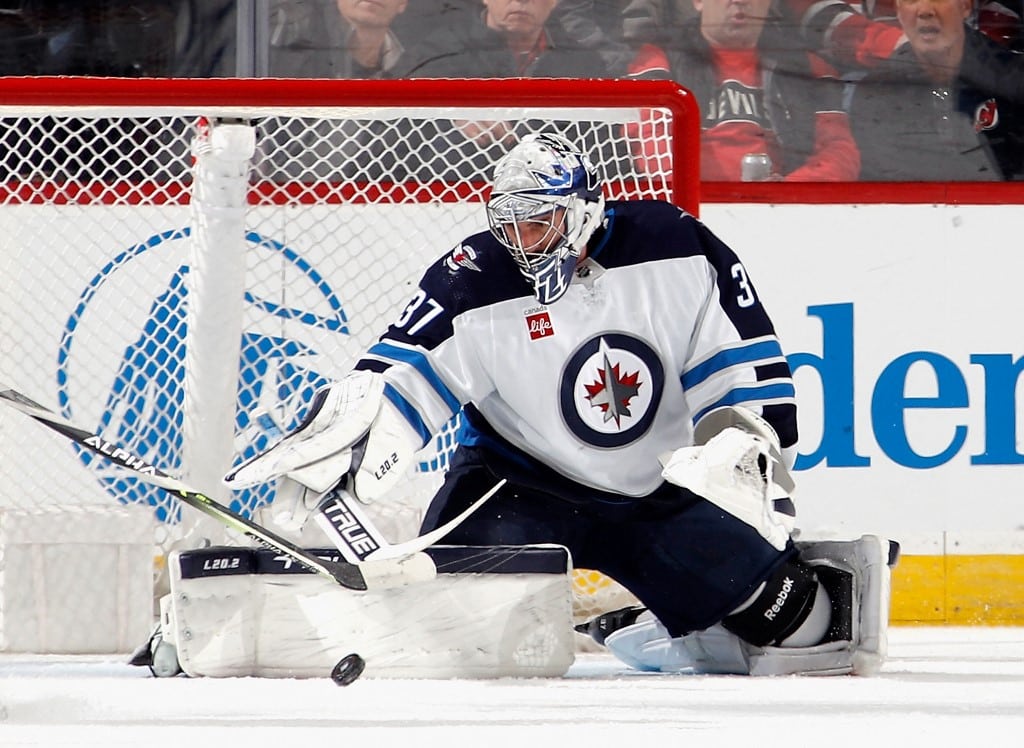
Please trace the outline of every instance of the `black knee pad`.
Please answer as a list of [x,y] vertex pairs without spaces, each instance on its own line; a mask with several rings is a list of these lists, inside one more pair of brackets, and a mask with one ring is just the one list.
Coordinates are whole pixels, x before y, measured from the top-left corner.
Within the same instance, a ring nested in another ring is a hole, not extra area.
[[755,646],[777,645],[796,631],[809,615],[816,597],[818,581],[813,569],[796,558],[792,558],[778,568],[766,582],[763,589],[750,605],[741,611],[725,618],[721,623],[723,627]]

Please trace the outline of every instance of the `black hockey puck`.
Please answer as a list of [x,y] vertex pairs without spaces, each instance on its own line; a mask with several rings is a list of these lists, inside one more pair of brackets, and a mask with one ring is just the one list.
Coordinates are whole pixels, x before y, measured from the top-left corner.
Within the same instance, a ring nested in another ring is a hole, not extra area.
[[330,676],[333,682],[340,686],[347,686],[360,677],[364,670],[365,666],[365,660],[358,654],[352,653],[339,660],[332,670]]

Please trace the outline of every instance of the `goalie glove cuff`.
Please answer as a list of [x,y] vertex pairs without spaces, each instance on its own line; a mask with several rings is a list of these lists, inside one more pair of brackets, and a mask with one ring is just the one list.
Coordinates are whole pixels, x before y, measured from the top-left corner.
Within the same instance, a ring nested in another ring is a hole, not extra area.
[[381,374],[368,371],[354,371],[341,380],[318,391],[306,416],[296,429],[274,446],[239,466],[223,480],[231,489],[263,483],[284,475],[318,494],[323,494],[348,474],[352,477],[346,488],[363,502],[375,501],[393,490],[412,465],[415,452],[422,446],[422,438],[385,394],[385,383]]
[[421,439],[397,408],[385,397],[381,403],[378,414],[365,438],[352,450],[353,460],[349,472],[354,476],[349,485],[350,491],[361,502],[368,503],[381,499],[394,490],[401,481],[412,470],[415,453],[421,446]]
[[315,489],[325,481],[320,472],[334,472],[334,482],[349,470],[352,449],[368,432],[380,409],[384,384],[380,374],[366,371],[354,371],[342,379],[317,391],[309,410],[298,427],[274,446],[244,463],[224,477],[224,481],[229,487],[236,488],[263,483],[285,474],[305,475],[310,484],[299,478],[295,479]]

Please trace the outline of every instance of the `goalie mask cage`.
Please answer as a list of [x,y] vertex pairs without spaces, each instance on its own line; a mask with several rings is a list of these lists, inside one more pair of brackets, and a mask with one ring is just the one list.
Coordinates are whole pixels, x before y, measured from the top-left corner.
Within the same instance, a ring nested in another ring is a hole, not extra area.
[[[697,213],[699,123],[696,105],[687,91],[669,81],[511,80],[458,81],[160,80],[0,78],[0,171],[0,383],[16,389],[236,509],[274,527],[274,485],[228,493],[219,480],[233,464],[264,448],[296,424],[315,389],[345,372],[407,304],[424,267],[487,224],[483,206],[493,163],[526,133],[549,129],[581,145],[606,175],[608,198],[660,198]],[[226,539],[173,497],[72,446],[14,411],[0,406],[0,518],[19,514],[98,516],[140,506],[153,528],[155,565],[170,548]],[[419,470],[396,507],[376,519],[396,542],[415,534],[424,499],[436,485],[455,441],[451,427],[420,455]],[[83,614],[112,575],[100,567],[65,592]],[[608,586],[599,575],[577,573],[580,585]],[[14,573],[0,555],[0,586]],[[0,552],[13,541],[0,521]],[[661,153],[655,161],[634,156]]]

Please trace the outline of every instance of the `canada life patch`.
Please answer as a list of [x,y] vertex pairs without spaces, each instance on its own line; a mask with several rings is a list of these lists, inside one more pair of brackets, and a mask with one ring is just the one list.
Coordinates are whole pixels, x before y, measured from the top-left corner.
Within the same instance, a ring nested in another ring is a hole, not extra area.
[[525,319],[530,339],[535,340],[547,337],[554,335],[553,326],[548,312],[545,310],[531,313],[527,313]]
[[975,112],[974,127],[977,132],[994,129],[999,123],[999,118],[997,102],[995,98],[990,98],[978,106]]

